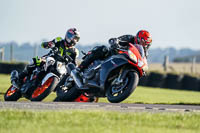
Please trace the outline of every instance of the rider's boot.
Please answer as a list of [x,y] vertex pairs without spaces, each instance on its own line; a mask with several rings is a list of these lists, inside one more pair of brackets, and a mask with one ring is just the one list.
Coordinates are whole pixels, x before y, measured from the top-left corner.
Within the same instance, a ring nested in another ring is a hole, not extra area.
[[70,72],[70,76],[72,76],[72,77],[79,88],[82,88],[83,84],[82,79],[80,75],[80,73],[77,69],[75,65],[73,63],[69,63],[67,67],[69,74]]
[[10,76],[11,83],[14,87],[19,88],[19,86],[17,82],[18,82],[19,76],[17,71],[15,70],[14,69],[11,73],[11,78]]
[[18,88],[20,88],[23,83],[24,78],[30,73],[30,70],[31,72],[34,68],[34,65],[30,64],[31,65],[27,65],[21,73],[19,73],[15,70],[11,72],[11,81],[12,85]]
[[11,72],[11,84],[17,88],[20,88],[23,82],[24,77],[27,75],[26,71],[22,71],[22,72],[18,74],[19,73],[15,70]]

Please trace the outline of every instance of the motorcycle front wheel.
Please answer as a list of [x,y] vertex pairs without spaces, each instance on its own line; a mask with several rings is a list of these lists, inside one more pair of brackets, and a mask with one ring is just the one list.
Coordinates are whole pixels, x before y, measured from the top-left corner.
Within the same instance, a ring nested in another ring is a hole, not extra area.
[[41,101],[45,98],[55,89],[57,84],[58,84],[59,80],[58,78],[53,76],[54,77],[51,77],[48,79],[46,81],[43,85],[37,87],[33,92],[30,99],[32,101]]
[[[130,71],[130,73],[129,71],[123,80],[123,83],[119,85],[111,85],[111,82],[113,82],[112,80],[110,83],[108,88],[106,92],[107,94],[107,98],[109,102],[114,103],[118,103],[124,100],[130,96],[137,86],[139,81],[139,76],[137,72],[135,71]],[[113,80],[115,80],[114,78]]]
[[21,94],[20,90],[12,85],[11,85],[4,95],[4,100],[7,101],[17,101],[20,97],[21,99],[22,94]]

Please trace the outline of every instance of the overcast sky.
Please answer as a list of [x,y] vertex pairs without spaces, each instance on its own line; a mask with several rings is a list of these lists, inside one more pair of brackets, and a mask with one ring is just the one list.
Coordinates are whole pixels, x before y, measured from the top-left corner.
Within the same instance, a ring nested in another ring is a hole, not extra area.
[[25,42],[40,43],[42,39],[52,40],[54,38],[58,36],[64,37],[66,30],[71,27],[77,27],[80,31],[81,35],[80,44],[84,45],[99,42],[106,43],[109,38],[113,37],[117,37],[124,34],[136,34],[139,29],[146,29],[152,34],[153,42],[152,47],[166,47],[173,46],[177,48],[182,48],[187,47],[200,49],[200,0],[0,0],[0,42],[6,42],[15,41],[20,44]]

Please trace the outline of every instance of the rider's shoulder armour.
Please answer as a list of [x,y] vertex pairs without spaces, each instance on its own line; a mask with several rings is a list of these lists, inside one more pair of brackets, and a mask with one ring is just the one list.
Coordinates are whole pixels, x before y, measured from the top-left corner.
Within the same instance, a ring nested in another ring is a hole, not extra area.
[[55,37],[55,43],[61,42],[62,40],[62,38],[61,37],[57,37],[56,39]]

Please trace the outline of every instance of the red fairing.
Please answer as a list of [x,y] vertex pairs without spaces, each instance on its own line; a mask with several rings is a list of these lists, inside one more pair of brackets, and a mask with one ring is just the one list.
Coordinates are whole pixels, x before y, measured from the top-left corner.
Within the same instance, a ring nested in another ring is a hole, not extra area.
[[139,67],[138,66],[138,65],[129,60],[128,61],[129,63],[137,68],[139,72],[140,76],[140,78],[143,74],[143,72],[141,68]]
[[90,102],[90,99],[84,95],[82,93],[81,95],[73,101],[78,102]]
[[[129,50],[130,50],[136,55],[137,59],[137,64],[136,64],[129,60],[129,63],[136,67],[138,70],[140,74],[141,77],[143,75],[143,71],[142,68],[147,65],[147,61],[145,56],[143,59],[139,51],[133,44],[129,43],[129,47],[130,45]],[[138,62],[139,64],[139,60],[144,63],[142,66],[139,66]]]
[[[135,67],[136,67],[139,72],[140,76],[144,75],[143,74],[143,70],[142,69],[146,64],[147,66],[147,63],[146,58],[142,58],[140,52],[139,51],[133,44],[129,43],[129,47],[130,45],[129,50],[132,51],[137,58],[137,62],[136,65],[133,61],[129,60],[128,61],[129,63]],[[139,59],[141,61],[145,64],[139,67],[138,62]],[[129,55],[127,51],[119,51],[119,53],[124,53],[128,55]]]
[[130,50],[135,54],[138,59],[143,60],[138,50],[133,44],[129,43],[129,47],[130,45],[129,50]]

